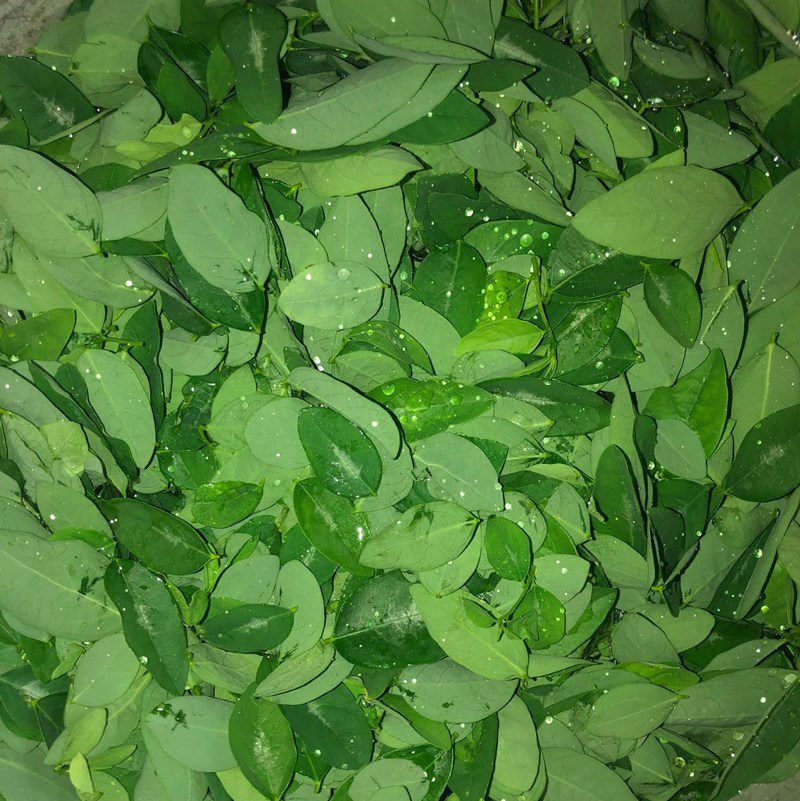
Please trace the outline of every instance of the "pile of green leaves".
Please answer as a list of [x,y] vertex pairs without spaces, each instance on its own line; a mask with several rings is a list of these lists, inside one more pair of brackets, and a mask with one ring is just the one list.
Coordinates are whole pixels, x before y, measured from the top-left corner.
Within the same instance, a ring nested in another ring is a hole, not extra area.
[[33,57],[0,59],[0,798],[6,801],[439,801],[604,801],[729,799],[753,782],[784,780],[800,767],[799,628],[800,506],[800,69],[797,2],[778,0],[81,0],[43,35]]

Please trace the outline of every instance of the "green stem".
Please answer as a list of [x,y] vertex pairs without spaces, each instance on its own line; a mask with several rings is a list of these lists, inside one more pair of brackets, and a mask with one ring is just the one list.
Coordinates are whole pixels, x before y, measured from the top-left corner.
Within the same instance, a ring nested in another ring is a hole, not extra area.
[[746,6],[760,24],[768,31],[795,56],[800,56],[800,39],[790,31],[786,30],[777,18],[772,14],[770,10],[763,6],[760,0],[741,0],[742,4]]
[[80,122],[75,125],[52,136],[36,143],[35,146],[39,148],[43,147],[66,137],[71,136],[89,126],[109,114],[111,110],[107,109],[100,112]]
[[537,306],[543,327],[547,335],[551,353],[550,352],[551,360],[555,361],[557,349],[557,342],[550,325],[545,311],[542,293],[542,285],[541,264],[537,258],[533,257],[532,262],[534,269],[534,273],[532,285],[536,296]]

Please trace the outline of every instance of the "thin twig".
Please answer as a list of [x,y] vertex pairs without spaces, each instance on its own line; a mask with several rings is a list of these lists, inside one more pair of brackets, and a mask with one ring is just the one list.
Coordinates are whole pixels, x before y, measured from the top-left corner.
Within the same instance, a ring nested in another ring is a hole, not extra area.
[[773,14],[761,4],[760,0],[740,0],[750,11],[759,23],[768,31],[795,56],[800,56],[800,40],[797,35],[787,30]]

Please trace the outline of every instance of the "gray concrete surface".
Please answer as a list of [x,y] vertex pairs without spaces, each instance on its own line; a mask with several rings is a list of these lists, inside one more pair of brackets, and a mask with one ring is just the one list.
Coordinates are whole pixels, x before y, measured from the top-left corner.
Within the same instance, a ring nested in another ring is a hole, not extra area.
[[18,55],[25,54],[31,46],[35,44],[41,31],[54,21],[60,18],[71,4],[71,0],[0,0],[0,53],[7,55]]
[[[36,42],[41,31],[54,21],[60,18],[72,2],[70,0],[0,0],[0,55],[25,54]],[[754,785],[739,796],[740,801],[800,801],[800,773],[796,777],[784,783],[772,785]]]

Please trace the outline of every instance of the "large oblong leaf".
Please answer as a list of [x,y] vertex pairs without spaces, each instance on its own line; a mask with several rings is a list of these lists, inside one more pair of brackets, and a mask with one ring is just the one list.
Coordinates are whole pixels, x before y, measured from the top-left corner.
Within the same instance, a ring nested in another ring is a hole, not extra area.
[[36,629],[61,638],[80,641],[97,640],[118,630],[120,626],[119,614],[103,589],[101,580],[109,561],[86,544],[75,540],[52,542],[41,540],[29,532],[3,529],[0,533],[0,609]]
[[176,762],[196,771],[213,772],[229,770],[236,767],[237,763],[229,743],[229,727],[233,706],[230,702],[217,698],[190,695],[171,699],[160,704],[147,715],[144,724],[148,732],[152,734],[169,757]]
[[762,502],[781,498],[800,484],[800,405],[795,405],[769,415],[750,429],[739,448],[732,466],[725,479],[724,485],[727,492],[745,500]]
[[432,637],[436,640],[449,657],[471,671],[481,676],[499,681],[523,677],[526,673],[527,661],[527,651],[522,641],[506,633],[500,634],[496,626],[481,627],[472,622],[467,615],[466,604],[470,603],[469,594],[462,590],[440,598],[435,597],[420,585],[414,585],[410,591]]
[[203,637],[211,644],[223,650],[240,653],[253,653],[271,650],[281,644],[288,636],[293,628],[294,611],[273,605],[255,603],[237,606],[223,611],[208,618],[201,627]]
[[587,730],[598,736],[611,736],[623,739],[638,739],[645,736],[660,726],[668,717],[680,697],[673,692],[657,685],[636,683],[614,687],[597,699],[587,722]]
[[548,787],[543,801],[573,801],[577,798],[587,801],[635,801],[635,797],[623,779],[610,768],[597,759],[570,748],[549,748],[544,751],[544,760],[548,778]]
[[126,498],[103,501],[101,508],[109,520],[114,534],[123,546],[129,550],[149,568],[165,574],[186,575],[197,572],[210,560],[210,551],[200,535],[189,523],[163,510],[144,502]]
[[238,100],[255,121],[270,123],[279,116],[283,103],[279,66],[279,56],[287,31],[286,17],[276,8],[266,4],[250,2],[229,12],[220,23],[220,44],[233,65]]
[[378,310],[383,294],[384,284],[372,270],[356,262],[325,262],[307,267],[284,288],[279,300],[281,308],[289,318],[302,324],[324,329],[339,330],[345,327],[350,328],[371,318]]
[[372,733],[362,708],[348,689],[342,684],[321,697],[307,704],[284,706],[283,711],[296,734],[310,750],[314,751],[325,764],[344,769],[356,769],[369,762],[372,750]]
[[232,709],[229,726],[229,743],[239,768],[251,784],[268,798],[275,799],[280,798],[293,777],[297,754],[292,730],[277,704],[264,698],[254,699],[251,691],[242,694]]
[[137,466],[145,467],[152,457],[155,445],[155,425],[148,391],[142,386],[134,369],[119,355],[106,350],[88,349],[78,358],[77,365],[85,384],[91,404],[101,421],[107,435],[126,444]]
[[370,573],[369,569],[360,564],[359,559],[365,540],[369,535],[369,529],[366,517],[355,512],[350,501],[339,496],[327,489],[317,479],[306,479],[295,486],[293,496],[293,506],[299,524],[308,540],[322,553],[330,559],[350,572],[358,574]]
[[338,610],[333,641],[337,651],[352,663],[369,667],[390,668],[400,665],[424,664],[437,658],[442,649],[431,639],[410,593],[410,585],[399,571],[393,571],[356,584],[352,593],[348,595]]
[[308,407],[300,411],[297,424],[299,437],[314,472],[323,485],[332,492],[352,498],[375,495],[381,482],[382,466],[380,455],[372,442],[361,429],[337,412],[323,407]]
[[503,378],[481,382],[480,387],[496,395],[516,398],[532,405],[554,422],[549,433],[555,436],[574,435],[596,431],[608,425],[610,419],[611,407],[607,401],[589,390],[557,381],[528,376],[514,378]]
[[10,220],[15,230],[29,242],[38,253],[74,258],[98,253],[101,230],[101,212],[99,203],[91,190],[72,174],[60,168],[39,154],[6,144],[0,144],[0,205]]
[[164,582],[140,564],[133,562],[119,562],[108,567],[105,576],[105,589],[120,611],[123,630],[128,645],[160,686],[172,693],[183,693],[188,675],[187,646],[186,633],[176,605]]
[[579,232],[590,239],[632,255],[670,259],[679,258],[702,250],[742,206],[742,201],[731,183],[717,173],[698,167],[664,167],[642,172],[592,200],[577,213],[573,223]]
[[430,570],[445,564],[458,556],[466,547],[471,539],[476,526],[477,520],[461,506],[453,503],[442,501],[412,507],[367,542],[361,554],[361,563],[370,567],[389,569],[395,568],[419,571]]
[[423,439],[479,416],[490,409],[494,403],[494,397],[485,390],[446,379],[436,380],[416,380],[409,378],[400,378],[375,387],[369,395],[391,410],[401,423],[408,443]]
[[240,198],[222,184],[211,171],[197,165],[182,165],[171,170],[169,182],[168,219],[174,239],[189,265],[212,285],[228,292],[247,293],[262,285],[271,268],[266,230],[262,220],[245,206]]
[[511,59],[525,63],[538,69],[526,81],[537,94],[545,100],[574,95],[589,84],[589,76],[585,66],[577,53],[562,43],[527,25],[523,21],[504,16],[498,25],[494,46],[494,57]]
[[800,169],[782,180],[765,195],[745,220],[738,232],[730,250],[730,282],[745,280],[748,289],[751,312],[769,305],[782,297],[800,282],[794,256],[800,246]]
[[[254,129],[265,141],[300,150],[326,149],[350,143],[374,141],[419,119],[441,102],[456,85],[466,68],[460,66],[418,64],[391,57],[356,71],[326,90],[290,104],[275,122],[268,124],[255,123]],[[326,119],[326,126],[319,126],[319,119]]]

